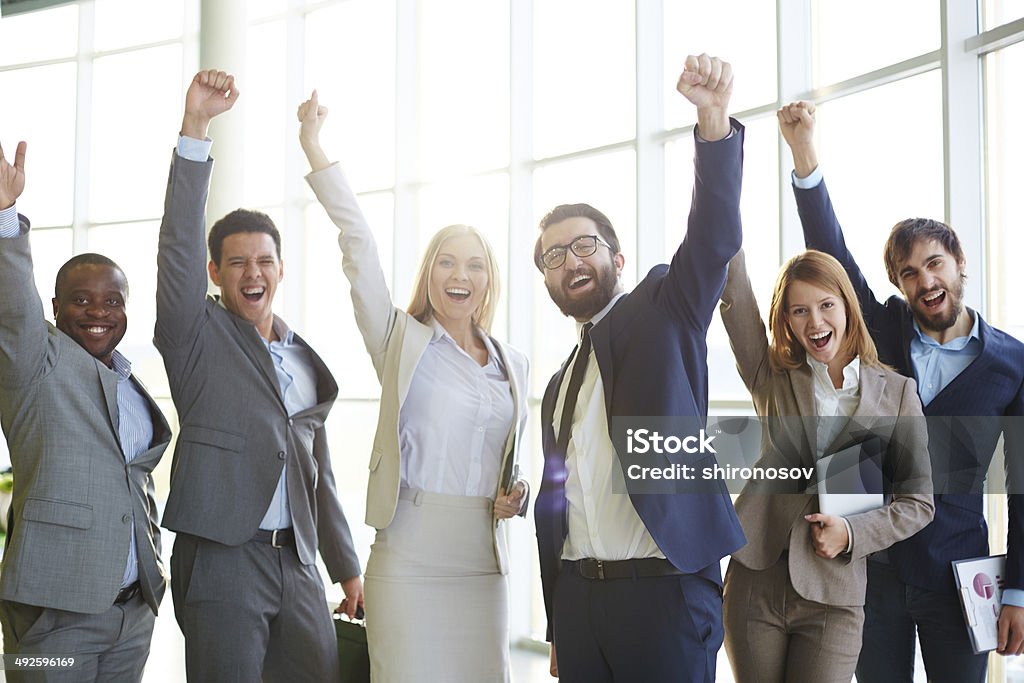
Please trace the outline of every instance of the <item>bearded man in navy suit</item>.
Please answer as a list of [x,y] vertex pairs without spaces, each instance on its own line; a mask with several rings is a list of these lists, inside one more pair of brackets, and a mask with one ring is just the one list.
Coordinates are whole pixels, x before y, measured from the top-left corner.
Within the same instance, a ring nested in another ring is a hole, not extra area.
[[553,302],[580,325],[580,344],[546,388],[541,415],[545,459],[544,476],[535,511],[553,673],[565,681],[682,681],[706,683],[714,682],[716,657],[723,640],[720,560],[746,542],[727,493],[722,486],[698,494],[615,493],[624,465],[611,437],[612,417],[657,416],[701,417],[707,414],[707,330],[724,285],[728,262],[741,246],[739,204],[744,128],[726,115],[733,83],[730,64],[705,55],[689,57],[676,89],[697,107],[695,183],[687,233],[669,265],[656,265],[632,292],[624,292],[619,279],[624,261],[614,229],[603,213],[586,204],[559,205],[542,220],[534,257]]

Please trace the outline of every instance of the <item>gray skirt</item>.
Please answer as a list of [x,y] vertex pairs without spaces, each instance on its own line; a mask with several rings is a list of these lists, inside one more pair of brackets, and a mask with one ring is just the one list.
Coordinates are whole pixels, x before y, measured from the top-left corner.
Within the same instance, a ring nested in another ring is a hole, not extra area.
[[453,683],[509,682],[508,590],[505,577],[500,573],[495,548],[493,504],[488,498],[449,495],[402,489],[391,526],[377,531],[365,574],[365,609],[371,664],[371,677],[374,683],[416,682]]

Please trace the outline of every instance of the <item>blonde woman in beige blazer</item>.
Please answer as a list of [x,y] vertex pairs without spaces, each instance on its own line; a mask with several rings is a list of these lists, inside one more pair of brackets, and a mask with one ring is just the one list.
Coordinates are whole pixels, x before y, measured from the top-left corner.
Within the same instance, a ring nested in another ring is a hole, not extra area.
[[481,232],[467,226],[448,226],[432,238],[421,266],[408,312],[392,304],[374,240],[351,189],[338,165],[329,163],[319,143],[319,131],[327,112],[314,95],[299,107],[300,141],[312,168],[307,181],[339,231],[343,271],[350,282],[356,320],[382,386],[379,416],[369,467],[366,522],[378,530],[365,573],[365,596],[372,679],[377,683],[395,681],[505,681],[509,680],[507,562],[504,520],[526,512],[527,486],[517,475],[518,446],[527,411],[527,361],[524,355],[487,334],[498,299],[498,272],[493,253]]
[[883,470],[892,483],[892,494],[885,506],[844,518],[819,513],[818,496],[806,491],[810,482],[794,482],[789,489],[779,488],[776,482],[750,481],[736,500],[736,510],[750,543],[732,555],[725,581],[724,612],[726,650],[738,683],[846,683],[852,679],[861,645],[866,582],[866,557],[914,534],[930,522],[933,512],[926,430],[914,381],[885,368],[878,360],[848,277],[836,260],[820,252],[809,251],[792,258],[781,270],[772,298],[769,342],[745,268],[742,250],[731,263],[720,308],[741,377],[751,393],[756,412],[762,420],[762,450],[759,467],[814,467],[815,460],[875,436],[883,442]]

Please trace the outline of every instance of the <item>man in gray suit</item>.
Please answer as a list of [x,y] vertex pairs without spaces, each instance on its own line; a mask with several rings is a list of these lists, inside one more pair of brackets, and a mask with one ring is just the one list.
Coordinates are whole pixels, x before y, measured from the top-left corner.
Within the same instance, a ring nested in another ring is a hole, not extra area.
[[[163,525],[177,533],[171,564],[175,613],[186,640],[186,668],[189,681],[326,681],[338,679],[337,649],[323,585],[314,561],[318,548],[333,581],[341,581],[350,615],[362,600],[360,566],[336,491],[323,423],[337,394],[337,385],[321,358],[272,311],[273,296],[283,275],[279,233],[268,216],[238,209],[216,222],[209,234],[210,261],[207,266],[204,213],[212,165],[207,129],[212,118],[230,109],[239,95],[231,75],[207,70],[196,75],[187,92],[181,136],[172,161],[159,240],[155,345],[161,351],[181,424]],[[220,297],[207,297],[207,272],[221,291]]]
[[165,586],[151,474],[169,442],[170,430],[160,411],[130,370],[131,365],[115,348],[125,334],[128,286],[124,273],[113,261],[98,254],[81,254],[68,261],[57,274],[53,304],[56,327],[46,322],[33,276],[28,220],[18,214],[14,204],[24,187],[25,142],[21,142],[12,165],[0,154],[0,417],[14,467],[15,486],[0,580],[0,609],[5,653],[24,655],[44,655],[73,658],[73,667],[38,671],[6,671],[7,681],[139,681],[148,655],[155,617]]

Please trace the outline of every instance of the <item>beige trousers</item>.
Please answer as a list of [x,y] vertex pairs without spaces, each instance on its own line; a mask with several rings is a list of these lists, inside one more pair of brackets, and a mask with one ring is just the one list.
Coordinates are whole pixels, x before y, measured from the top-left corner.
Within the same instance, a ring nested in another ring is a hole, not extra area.
[[773,566],[763,571],[750,570],[733,558],[730,562],[725,580],[724,607],[725,646],[737,683],[849,683],[853,677],[861,647],[864,616],[862,607],[828,605],[807,600],[796,592],[790,580],[787,555]]

